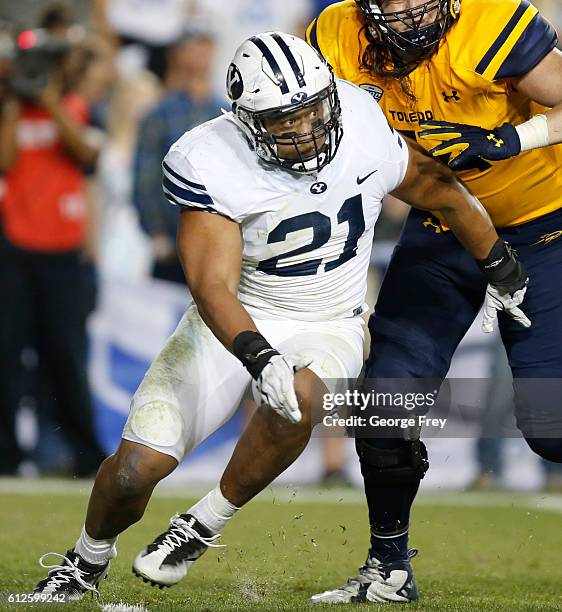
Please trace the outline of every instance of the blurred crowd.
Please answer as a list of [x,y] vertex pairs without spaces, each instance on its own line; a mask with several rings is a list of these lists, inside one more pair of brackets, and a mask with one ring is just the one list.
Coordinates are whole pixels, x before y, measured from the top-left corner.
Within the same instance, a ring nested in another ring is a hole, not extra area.
[[[204,0],[94,0],[90,2],[40,2],[0,8],[0,285],[3,297],[0,313],[0,474],[18,474],[30,458],[16,432],[22,406],[38,416],[39,442],[30,457],[41,472],[62,471],[81,476],[93,475],[104,455],[94,433],[92,405],[86,370],[86,318],[94,310],[99,279],[135,281],[148,275],[183,285],[184,277],[175,252],[176,211],[164,200],[161,188],[161,160],[173,142],[186,130],[219,115],[225,106],[224,81],[229,60],[241,40],[260,31],[278,29],[302,35],[309,20],[326,4],[303,0],[237,0],[220,4]],[[68,451],[63,461],[58,449],[63,444]]]
[[[149,275],[171,282],[185,283],[175,251],[176,210],[167,204],[161,192],[161,161],[171,144],[185,131],[217,115],[225,108],[224,81],[229,61],[239,43],[254,33],[275,29],[303,36],[306,26],[331,0],[111,0],[54,3],[36,0],[23,21],[16,5],[0,7],[0,289],[0,434],[0,474],[17,474],[27,457],[16,437],[17,411],[27,402],[38,416],[40,437],[32,458],[42,472],[62,469],[56,458],[54,433],[60,428],[71,455],[63,471],[83,476],[94,474],[104,454],[94,434],[92,407],[86,372],[86,317],[95,308],[96,288],[100,278],[134,281]],[[392,243],[397,237],[408,207],[389,197],[375,239]],[[326,442],[326,478],[343,479],[343,449],[337,442]],[[547,17],[561,25],[562,11],[559,0],[536,1]]]

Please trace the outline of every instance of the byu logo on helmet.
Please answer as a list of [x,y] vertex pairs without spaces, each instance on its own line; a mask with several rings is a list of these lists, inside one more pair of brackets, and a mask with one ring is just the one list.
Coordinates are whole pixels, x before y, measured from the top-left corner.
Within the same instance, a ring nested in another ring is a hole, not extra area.
[[227,77],[227,91],[229,96],[232,100],[236,100],[240,98],[244,90],[244,86],[242,77],[240,72],[237,66],[233,63],[231,63],[228,70]]
[[307,99],[308,95],[306,92],[299,92],[295,94],[294,94],[291,99],[291,103],[300,103]]

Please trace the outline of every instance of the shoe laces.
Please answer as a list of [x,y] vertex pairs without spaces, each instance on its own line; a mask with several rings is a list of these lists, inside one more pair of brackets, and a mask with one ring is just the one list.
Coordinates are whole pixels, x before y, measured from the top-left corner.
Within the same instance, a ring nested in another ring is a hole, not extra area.
[[[42,592],[49,594],[54,592],[57,588],[74,580],[84,589],[99,595],[99,591],[95,586],[84,579],[87,573],[74,564],[67,556],[54,552],[50,552],[43,555],[39,560],[39,564],[44,568],[49,570],[49,578]],[[63,564],[45,564],[44,559],[50,556],[56,556],[63,560]]]
[[[373,557],[369,556],[363,566],[359,570],[359,574],[348,579],[347,583],[338,590],[349,592],[352,592],[362,585],[371,583],[377,580],[381,580],[383,577],[380,572],[390,563],[384,563]],[[418,549],[412,548],[407,550],[408,560],[414,557],[418,554]]]
[[208,537],[203,536],[192,527],[193,522],[197,519],[193,518],[190,522],[187,521],[178,514],[175,514],[170,521],[170,527],[165,537],[158,544],[158,548],[167,555],[172,553],[175,549],[193,540],[199,541],[207,547],[216,548],[220,548],[225,547],[225,545],[213,543],[220,538],[220,534]]
[[354,592],[363,585],[372,583],[378,574],[378,567],[381,563],[373,557],[368,557],[364,565],[359,568],[359,574],[348,579],[345,585],[344,585],[338,590],[346,592]]

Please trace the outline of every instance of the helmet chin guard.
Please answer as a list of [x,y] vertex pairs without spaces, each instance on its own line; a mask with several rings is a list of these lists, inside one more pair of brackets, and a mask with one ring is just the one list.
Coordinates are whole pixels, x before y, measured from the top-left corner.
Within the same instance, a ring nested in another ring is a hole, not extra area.
[[[336,153],[343,134],[341,122],[341,109],[336,84],[331,70],[320,55],[304,41],[288,34],[270,32],[251,37],[240,46],[229,68],[227,79],[227,89],[235,122],[244,131],[251,147],[263,161],[291,171],[303,174],[317,173],[331,161]],[[271,125],[289,122],[308,112],[314,115],[314,122],[310,124],[310,130],[300,133],[290,128],[272,131]]]

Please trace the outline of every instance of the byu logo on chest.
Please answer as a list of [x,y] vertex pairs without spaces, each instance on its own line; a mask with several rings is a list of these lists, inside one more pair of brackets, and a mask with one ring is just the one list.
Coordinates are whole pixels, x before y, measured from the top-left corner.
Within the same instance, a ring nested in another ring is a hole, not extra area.
[[326,183],[322,182],[318,182],[313,184],[310,188],[310,192],[314,194],[320,194],[324,193],[327,189],[328,187]]

